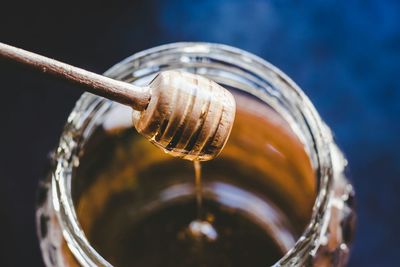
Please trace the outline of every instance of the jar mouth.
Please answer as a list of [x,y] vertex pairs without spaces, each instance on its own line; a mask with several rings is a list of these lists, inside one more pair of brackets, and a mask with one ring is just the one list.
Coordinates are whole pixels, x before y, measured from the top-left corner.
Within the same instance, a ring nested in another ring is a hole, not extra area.
[[[174,68],[167,62],[180,55],[174,66],[185,65],[189,56],[200,55],[198,60],[205,60],[209,54],[212,61],[205,63],[214,64],[224,63],[240,69],[253,85],[248,91],[261,99],[269,94],[274,100],[269,103],[277,110],[281,109],[283,118],[291,125],[294,132],[304,144],[306,151],[310,157],[318,182],[318,190],[310,221],[308,225],[292,249],[287,252],[275,265],[280,266],[293,266],[301,265],[301,257],[314,252],[319,246],[318,238],[326,227],[325,212],[327,208],[333,176],[330,146],[332,142],[332,135],[307,97],[293,81],[273,65],[258,57],[242,50],[225,45],[206,43],[173,43],[149,49],[135,54],[125,59],[108,70],[105,75],[119,80],[129,72],[133,79],[127,82],[133,82],[135,77],[157,72],[161,69],[153,62],[162,55],[167,61],[161,63],[164,69]],[[111,102],[85,92],[79,100],[70,115],[61,136],[59,145],[55,154],[55,165],[52,178],[53,205],[62,228],[64,237],[70,249],[79,262],[84,266],[112,266],[89,243],[78,221],[71,195],[72,170],[76,165],[79,150],[83,145],[85,137],[89,136],[95,122],[96,112],[109,109]],[[219,77],[213,76],[213,72],[205,69],[196,68],[195,72],[210,77],[218,82]],[[148,66],[154,66],[144,70],[140,68],[145,58]],[[133,68],[138,73],[132,73]]]

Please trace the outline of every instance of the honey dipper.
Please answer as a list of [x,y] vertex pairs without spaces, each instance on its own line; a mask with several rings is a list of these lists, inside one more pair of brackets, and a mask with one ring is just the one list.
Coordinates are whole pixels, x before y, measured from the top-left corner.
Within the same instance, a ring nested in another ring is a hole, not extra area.
[[43,56],[4,44],[0,42],[0,58],[6,59],[26,65],[47,74],[55,76],[60,79],[71,82],[82,87],[87,91],[131,107],[138,112],[133,112],[133,123],[138,132],[166,152],[174,156],[190,160],[206,161],[216,157],[223,148],[229,136],[234,120],[236,108],[235,101],[231,93],[216,83],[201,76],[180,71],[164,71],[159,73],[147,87],[140,87],[121,81],[116,80],[75,67]]

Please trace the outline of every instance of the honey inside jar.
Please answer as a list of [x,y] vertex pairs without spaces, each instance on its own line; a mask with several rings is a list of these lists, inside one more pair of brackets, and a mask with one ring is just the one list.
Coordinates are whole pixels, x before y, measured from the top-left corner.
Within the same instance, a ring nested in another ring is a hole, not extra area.
[[198,212],[193,163],[175,158],[165,154],[134,131],[129,120],[118,121],[130,111],[117,106],[104,119],[92,134],[85,146],[72,182],[72,193],[79,221],[92,246],[108,261],[115,266],[268,266],[276,262],[292,247],[309,222],[315,198],[317,181],[308,156],[302,143],[282,117],[265,103],[250,95],[233,91],[237,105],[236,118],[229,140],[221,154],[216,159],[201,163],[201,217],[208,225],[195,225],[204,235],[197,238],[188,230],[191,223],[199,217]]

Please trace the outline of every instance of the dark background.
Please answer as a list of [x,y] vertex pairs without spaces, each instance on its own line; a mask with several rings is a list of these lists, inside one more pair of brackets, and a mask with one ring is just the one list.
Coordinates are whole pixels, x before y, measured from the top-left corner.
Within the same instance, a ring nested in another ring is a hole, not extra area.
[[[138,51],[164,43],[180,41],[205,41],[229,44],[252,52],[278,66],[303,88],[327,123],[334,130],[338,142],[348,157],[358,202],[358,223],[356,237],[349,266],[397,266],[399,256],[400,190],[400,72],[400,1],[337,1],[333,0],[325,1],[230,1],[226,0],[190,1],[130,1],[126,0],[110,1],[41,1],[1,0],[0,5],[0,41],[40,53],[101,73],[118,61]],[[45,175],[48,152],[56,145],[63,125],[81,92],[73,88],[5,62],[0,62],[0,223],[1,239],[0,266],[43,266],[35,233],[34,216],[35,191],[39,178]]]

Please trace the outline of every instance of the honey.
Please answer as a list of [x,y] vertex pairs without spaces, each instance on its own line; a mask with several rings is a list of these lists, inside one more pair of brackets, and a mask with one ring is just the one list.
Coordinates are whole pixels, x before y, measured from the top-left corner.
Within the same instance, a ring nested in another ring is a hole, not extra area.
[[[79,165],[75,170],[72,191],[79,222],[91,244],[107,261],[117,267],[134,266],[208,266],[268,266],[276,262],[292,247],[310,219],[317,189],[315,175],[304,146],[283,118],[271,108],[253,96],[242,93],[233,92],[236,100],[237,108],[236,119],[229,140],[221,154],[216,159],[206,162],[192,162],[174,158],[164,153],[140,136],[127,124],[98,127],[86,144]],[[114,121],[116,115],[121,116],[122,111],[104,119]]]

